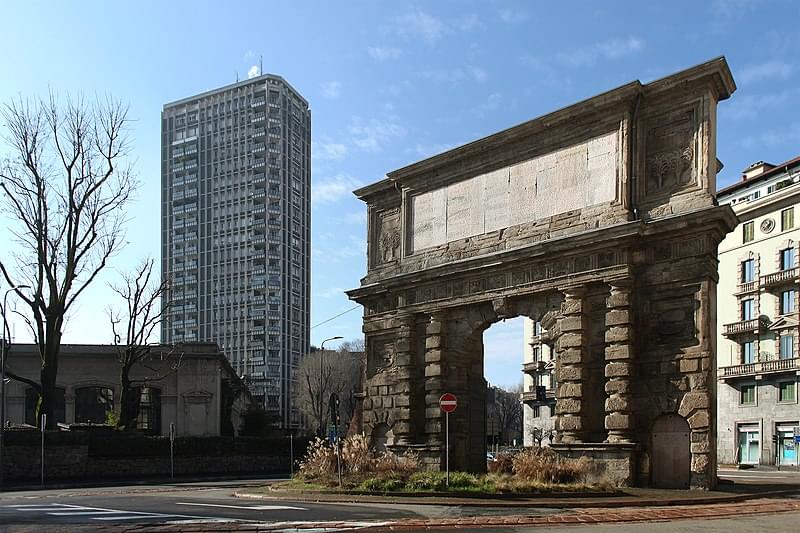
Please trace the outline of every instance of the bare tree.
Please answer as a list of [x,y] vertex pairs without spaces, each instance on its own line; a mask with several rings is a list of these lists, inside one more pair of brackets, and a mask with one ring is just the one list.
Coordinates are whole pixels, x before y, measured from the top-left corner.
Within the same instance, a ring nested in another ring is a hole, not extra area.
[[360,376],[361,354],[340,349],[339,351],[314,351],[301,360],[296,371],[296,387],[294,393],[296,405],[309,419],[313,427],[323,432],[329,423],[329,400],[332,393],[336,393],[340,399],[340,413],[342,425],[339,429],[342,435],[352,413],[352,407],[349,407],[351,393],[357,389]]
[[545,439],[552,440],[553,434],[553,430],[545,428],[534,427],[533,429],[532,436],[538,447],[542,447],[542,443]]
[[522,423],[522,406],[520,402],[520,395],[523,389],[522,383],[508,390],[499,387],[495,389],[495,402],[489,406],[491,416],[495,417],[499,426],[501,441],[508,443],[513,439],[512,435],[521,435]]
[[37,415],[47,414],[47,427],[54,427],[54,399],[60,347],[65,318],[78,297],[89,287],[106,265],[109,259],[123,244],[124,208],[136,187],[131,168],[123,164],[127,156],[127,107],[109,99],[88,105],[81,99],[68,101],[63,107],[52,94],[48,100],[18,101],[5,106],[2,111],[12,155],[0,165],[0,185],[7,214],[14,222],[11,231],[17,244],[11,260],[0,260],[0,269],[7,283],[13,287],[28,285],[31,289],[16,289],[16,295],[26,306],[27,321],[42,360],[39,381],[12,373],[8,375],[33,387],[39,395]]
[[[108,309],[109,316],[120,365],[120,398],[116,423],[118,428],[131,430],[136,428],[136,420],[138,416],[141,386],[159,380],[178,370],[181,360],[181,354],[175,349],[170,350],[165,357],[163,353],[156,354],[157,365],[151,364],[153,354],[150,342],[153,332],[160,324],[163,316],[169,307],[169,302],[161,304],[169,284],[167,279],[160,280],[153,277],[154,259],[148,258],[140,263],[133,272],[124,274],[122,283],[115,285],[110,283],[110,287],[124,302],[125,309],[121,312],[112,308]],[[131,374],[135,367],[144,370],[145,377],[134,379]]]

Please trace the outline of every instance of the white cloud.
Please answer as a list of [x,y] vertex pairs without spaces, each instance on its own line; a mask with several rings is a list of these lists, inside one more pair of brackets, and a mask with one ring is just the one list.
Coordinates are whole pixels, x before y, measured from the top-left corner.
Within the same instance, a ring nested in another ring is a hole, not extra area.
[[315,294],[322,298],[330,298],[342,296],[347,296],[343,293],[346,289],[339,287],[330,287],[332,288],[323,289]]
[[368,54],[374,59],[378,61],[385,61],[399,58],[402,54],[402,50],[398,48],[392,47],[368,47]]
[[582,48],[574,49],[568,52],[558,54],[558,58],[563,62],[573,66],[579,66],[594,65],[599,59],[615,60],[633,54],[643,49],[645,43],[640,39],[630,35],[627,39],[612,39],[594,44],[590,46]]
[[526,12],[517,10],[510,8],[499,9],[498,15],[502,21],[508,24],[517,24],[523,22],[528,18],[528,14]]
[[354,190],[362,186],[361,182],[351,176],[343,174],[338,174],[331,178],[320,181],[312,182],[312,203],[319,204],[333,203],[350,194]]
[[773,149],[786,146],[793,147],[800,143],[800,122],[796,122],[785,126],[778,130],[772,129],[764,131],[757,135],[742,137],[736,142],[741,146],[750,150],[765,147]]
[[247,73],[248,79],[251,79],[260,75],[260,70],[258,65],[252,65],[248,71]]
[[353,121],[348,130],[352,137],[351,142],[360,149],[371,151],[380,151],[383,147],[383,145],[393,139],[405,136],[408,131],[391,119],[387,120],[371,119],[368,121],[364,121],[358,117],[354,117]]
[[438,144],[425,144],[417,143],[413,149],[406,150],[408,152],[412,152],[421,157],[426,158],[449,150],[459,145],[459,144],[442,143]]
[[344,215],[343,220],[348,224],[362,225],[366,225],[367,221],[367,214],[366,210],[361,210],[357,212],[348,213]]
[[486,101],[479,105],[476,109],[476,114],[481,117],[482,117],[492,112],[497,110],[502,100],[502,95],[499,93],[492,93],[487,97]]
[[781,60],[772,60],[765,63],[750,65],[738,70],[736,78],[744,84],[760,81],[772,82],[776,80],[786,79],[793,73],[793,66]]
[[341,160],[346,156],[348,149],[345,144],[331,141],[324,137],[323,140],[315,141],[312,146],[313,147],[312,154],[315,159],[320,160]]
[[458,18],[453,21],[453,26],[462,31],[470,31],[484,27],[482,23],[477,15],[473,13],[469,13],[462,16]]
[[322,88],[323,96],[329,99],[338,99],[341,93],[342,83],[339,81],[330,81],[322,84]]
[[472,81],[482,83],[488,79],[488,74],[483,68],[472,65],[462,67],[458,67],[450,69],[443,69],[424,71],[420,72],[419,75],[436,83],[440,83],[449,84],[455,86],[460,84],[465,81]]
[[439,19],[422,11],[416,11],[399,16],[395,21],[395,31],[399,36],[407,38],[421,38],[429,44],[433,44],[450,31],[446,24]]

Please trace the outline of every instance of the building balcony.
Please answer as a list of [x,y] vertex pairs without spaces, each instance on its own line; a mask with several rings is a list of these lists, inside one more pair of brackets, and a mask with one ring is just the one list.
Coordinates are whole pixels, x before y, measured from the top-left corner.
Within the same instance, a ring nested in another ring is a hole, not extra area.
[[749,293],[754,293],[759,291],[761,287],[759,280],[760,279],[756,279],[750,282],[739,283],[736,290],[733,295],[741,295]]
[[523,372],[530,374],[534,374],[542,372],[547,369],[547,361],[532,361],[534,362],[529,362],[522,364]]
[[266,114],[264,113],[259,113],[252,117],[251,122],[252,123],[259,123],[263,122],[266,118]]
[[769,274],[760,277],[760,283],[761,287],[767,288],[780,285],[794,283],[797,281],[800,269],[796,268],[792,268]]
[[252,168],[262,168],[266,165],[265,160],[261,159],[259,159],[254,161],[253,160],[252,166],[251,164]]
[[761,361],[750,363],[718,368],[718,377],[722,380],[740,377],[748,377],[769,374],[792,372],[797,373],[800,369],[800,358],[794,358],[790,359],[777,359],[766,361]]
[[260,138],[265,136],[266,134],[266,129],[262,127],[263,128],[255,128],[253,132],[253,137],[256,138]]
[[251,101],[251,108],[263,107],[266,103],[266,99],[264,98],[257,98]]
[[723,335],[730,338],[746,334],[757,334],[762,330],[766,329],[768,324],[766,317],[759,317],[759,318],[726,324],[723,327]]
[[520,396],[523,402],[534,405],[542,405],[554,402],[555,400],[555,391],[550,390],[543,386],[536,386],[531,390],[522,392]]

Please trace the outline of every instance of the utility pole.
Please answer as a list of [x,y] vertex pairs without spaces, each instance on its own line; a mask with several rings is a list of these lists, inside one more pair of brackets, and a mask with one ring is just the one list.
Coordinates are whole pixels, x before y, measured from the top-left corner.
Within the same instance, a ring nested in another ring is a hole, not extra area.
[[319,390],[317,391],[319,408],[318,410],[320,418],[319,423],[319,438],[325,438],[325,428],[323,424],[324,403],[323,392],[323,383],[324,353],[324,344],[329,341],[338,340],[344,338],[341,336],[333,336],[335,337],[328,338],[322,341],[320,347],[320,354],[319,377],[318,382]]
[[2,313],[3,324],[2,339],[2,347],[0,350],[0,443],[0,489],[2,489],[4,479],[3,475],[4,471],[3,454],[4,441],[5,421],[6,414],[5,409],[6,402],[5,375],[6,361],[9,349],[10,337],[7,340],[6,333],[8,329],[7,316],[7,298],[9,293],[13,291],[31,288],[27,285],[21,285],[16,287],[12,287],[6,290],[3,300]]

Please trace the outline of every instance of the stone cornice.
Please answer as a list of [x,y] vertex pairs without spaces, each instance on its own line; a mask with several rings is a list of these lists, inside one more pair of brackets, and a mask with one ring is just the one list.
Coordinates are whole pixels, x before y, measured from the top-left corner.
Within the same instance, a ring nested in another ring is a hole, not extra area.
[[440,279],[466,276],[483,271],[497,270],[518,264],[529,263],[548,258],[572,256],[578,254],[586,254],[606,249],[619,249],[625,246],[635,245],[641,237],[656,238],[668,238],[672,232],[684,236],[693,232],[700,233],[717,232],[719,239],[734,228],[739,221],[730,206],[725,205],[667,217],[648,222],[638,220],[555,238],[508,250],[499,251],[388,277],[379,282],[366,284],[346,292],[350,299],[359,301],[363,298],[383,293],[393,289],[427,283]]

